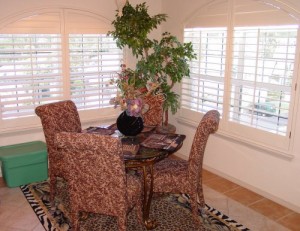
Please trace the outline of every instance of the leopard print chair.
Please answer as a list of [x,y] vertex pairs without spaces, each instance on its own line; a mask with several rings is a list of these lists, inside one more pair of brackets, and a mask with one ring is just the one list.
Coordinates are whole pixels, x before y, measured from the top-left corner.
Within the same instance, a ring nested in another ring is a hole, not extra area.
[[47,146],[49,162],[50,193],[50,198],[51,202],[54,198],[56,193],[56,177],[60,177],[64,178],[65,162],[60,154],[56,152],[56,148],[54,145],[54,138],[55,134],[63,131],[70,132],[81,132],[81,124],[78,112],[75,104],[72,101],[68,100],[43,105],[39,106],[35,109],[36,114],[40,117],[42,125]]
[[109,136],[95,134],[73,133],[62,132],[56,135],[56,141],[58,149],[66,157],[68,165],[67,170],[67,174],[68,190],[70,198],[70,211],[72,230],[79,231],[79,212],[96,213],[108,215],[117,217],[119,231],[126,231],[126,222],[127,214],[131,208],[135,207],[137,211],[137,215],[140,222],[142,222],[142,208],[141,204],[142,196],[142,189],[141,180],[135,175],[127,173],[126,175],[121,142],[119,139]]
[[167,158],[157,163],[154,167],[154,192],[173,193],[185,193],[189,195],[193,216],[197,222],[198,217],[197,194],[199,199],[201,208],[204,208],[205,204],[203,195],[202,184],[202,166],[205,149],[210,133],[211,134],[217,131],[220,118],[219,112],[215,110],[211,110],[205,114],[197,128],[192,145],[188,161],[184,160]]
[[144,114],[143,115],[144,126],[155,126],[160,125],[162,124],[163,114],[163,110],[164,96],[162,95],[158,95],[152,96],[146,96],[144,99],[144,104],[150,105],[148,111]]

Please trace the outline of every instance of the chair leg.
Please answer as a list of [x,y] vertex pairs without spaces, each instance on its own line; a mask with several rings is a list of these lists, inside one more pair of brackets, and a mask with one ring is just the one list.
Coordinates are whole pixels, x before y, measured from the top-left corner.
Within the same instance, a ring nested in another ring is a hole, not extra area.
[[197,198],[197,194],[195,193],[192,195],[190,195],[190,202],[193,218],[195,221],[195,222],[199,224],[200,223],[201,223],[199,218],[198,207]]
[[56,176],[54,175],[50,175],[50,201],[53,201],[55,197],[56,191]]
[[126,213],[123,215],[118,217],[118,230],[121,231],[126,231],[126,227],[127,217]]
[[139,200],[136,205],[135,207],[137,215],[138,220],[142,225],[143,221],[143,213],[142,202],[143,201]]
[[198,197],[199,203],[201,208],[205,208],[205,204],[203,192],[202,184],[199,184],[198,187]]
[[72,231],[78,231],[79,229],[79,220],[78,211],[72,211],[72,209],[71,207],[70,217],[72,229]]

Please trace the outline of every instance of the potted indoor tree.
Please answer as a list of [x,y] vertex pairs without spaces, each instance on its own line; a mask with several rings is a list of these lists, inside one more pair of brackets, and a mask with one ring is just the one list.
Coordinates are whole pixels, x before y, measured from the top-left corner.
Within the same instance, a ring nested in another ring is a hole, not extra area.
[[151,17],[148,13],[148,8],[145,3],[138,4],[134,7],[127,1],[121,11],[117,11],[115,20],[112,23],[114,30],[109,32],[108,34],[113,36],[119,48],[123,48],[126,46],[131,49],[132,53],[137,59],[136,67],[135,70],[129,70],[135,73],[135,76],[142,78],[144,83],[150,82],[152,83],[156,83],[158,87],[157,89],[163,93],[165,98],[163,106],[164,112],[164,118],[162,128],[168,130],[169,125],[168,118],[169,109],[174,115],[180,106],[179,95],[173,91],[173,87],[176,83],[180,83],[183,77],[190,75],[188,61],[196,57],[195,56],[191,43],[182,43],[174,36],[167,32],[162,33],[161,40],[151,39],[149,35],[152,30],[156,29],[161,23],[167,19],[167,14],[158,14]]

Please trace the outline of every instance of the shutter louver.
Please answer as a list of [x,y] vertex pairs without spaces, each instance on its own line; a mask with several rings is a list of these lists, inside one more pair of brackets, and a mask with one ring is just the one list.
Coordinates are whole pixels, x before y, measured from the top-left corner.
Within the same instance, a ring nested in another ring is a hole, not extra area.
[[293,75],[295,54],[297,33],[297,27],[286,26],[284,27],[244,27],[240,28],[236,27],[234,30],[233,55],[233,60],[231,88],[230,120],[239,123],[281,135],[286,135],[288,114],[291,97],[291,90]]
[[115,75],[117,71],[120,71],[120,66],[123,59],[123,51],[118,48],[113,38],[103,34],[95,35],[97,34],[71,34],[69,37],[70,72],[71,99],[76,103],[78,109],[87,109],[111,107],[109,103],[110,99],[116,95],[116,87],[108,84],[113,75]]
[[181,103],[182,107],[205,113],[210,110],[215,109],[222,113],[223,109],[224,79],[225,73],[226,43],[227,37],[226,28],[194,28],[192,29],[185,29],[185,42],[192,42],[194,50],[197,56],[197,59],[190,62],[190,78],[184,78],[182,82]]
[[61,37],[57,34],[0,34],[0,96],[2,108],[1,109],[1,115],[2,119],[10,119],[24,117],[34,115],[34,111],[35,107],[41,104],[49,103],[61,99],[63,94],[61,67]]

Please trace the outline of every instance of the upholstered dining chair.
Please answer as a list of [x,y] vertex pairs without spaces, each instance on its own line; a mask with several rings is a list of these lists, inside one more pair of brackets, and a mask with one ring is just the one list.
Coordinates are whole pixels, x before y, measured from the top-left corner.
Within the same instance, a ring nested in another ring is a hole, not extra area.
[[68,164],[67,173],[68,190],[70,198],[70,212],[72,227],[75,231],[79,230],[79,211],[103,214],[117,217],[119,231],[126,231],[126,220],[128,211],[135,207],[139,221],[142,222],[142,207],[141,203],[142,195],[142,188],[141,181],[136,175],[130,174],[126,174],[121,142],[118,138],[96,134],[70,133],[63,132],[56,135],[56,142],[58,150],[65,156]]
[[189,195],[193,217],[197,220],[198,215],[197,213],[198,209],[197,202],[197,194],[199,199],[201,208],[204,208],[205,204],[203,195],[202,184],[202,164],[206,145],[210,134],[216,132],[218,128],[220,117],[219,111],[211,110],[204,115],[197,128],[193,141],[188,161],[179,159],[167,158],[157,163],[154,167],[154,187],[154,192],[173,193],[185,193]]
[[54,145],[54,140],[55,134],[63,131],[68,132],[81,132],[81,124],[78,112],[75,104],[71,100],[67,100],[43,105],[36,107],[35,112],[40,117],[42,125],[47,146],[49,165],[50,191],[50,200],[54,199],[56,192],[56,177],[60,177],[64,178],[65,164],[63,157],[56,151],[56,147]]
[[145,113],[143,115],[144,126],[155,126],[160,125],[162,124],[163,114],[163,110],[164,96],[162,95],[149,95],[151,96],[146,96],[144,99],[144,104],[147,104],[149,107],[148,111]]

